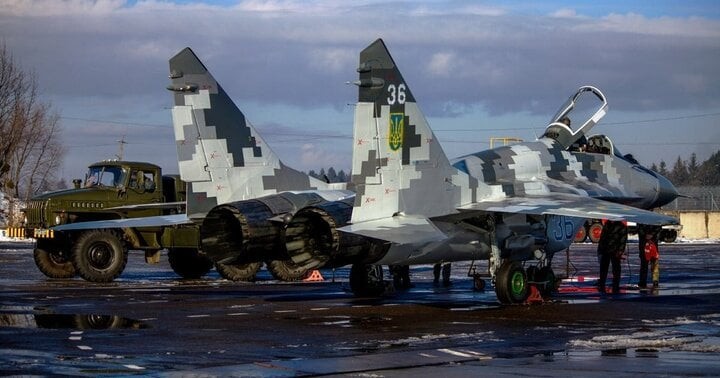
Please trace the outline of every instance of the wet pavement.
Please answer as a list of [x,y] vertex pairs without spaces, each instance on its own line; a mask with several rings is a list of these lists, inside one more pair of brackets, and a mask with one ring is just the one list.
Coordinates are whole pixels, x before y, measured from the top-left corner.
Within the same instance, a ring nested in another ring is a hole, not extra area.
[[637,288],[637,244],[629,244],[630,257],[623,265],[623,294],[600,296],[594,288],[597,272],[595,248],[592,244],[573,245],[568,263],[565,254],[556,256],[553,266],[557,275],[568,276],[551,302],[532,305],[499,306],[491,287],[487,292],[472,292],[467,263],[453,263],[453,284],[449,287],[433,286],[431,265],[412,268],[414,288],[378,299],[354,298],[347,288],[348,269],[322,271],[324,282],[302,283],[279,283],[264,271],[258,283],[238,283],[222,280],[215,271],[200,280],[179,280],[165,259],[159,265],[146,265],[141,254],[131,254],[125,273],[114,283],[94,284],[79,280],[48,280],[35,268],[30,244],[0,242],[0,370],[3,375],[51,375],[290,376],[429,376],[508,375],[556,376],[566,374],[589,376],[654,376],[665,375],[720,376],[720,244],[661,244],[661,289],[642,293]]

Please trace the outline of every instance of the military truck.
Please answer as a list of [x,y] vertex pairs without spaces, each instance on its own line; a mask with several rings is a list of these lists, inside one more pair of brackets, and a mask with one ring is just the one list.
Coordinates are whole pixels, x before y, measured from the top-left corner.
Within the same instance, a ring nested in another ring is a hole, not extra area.
[[213,266],[211,262],[198,248],[198,225],[185,225],[130,228],[92,229],[65,231],[52,231],[51,227],[69,223],[167,215],[184,212],[186,185],[177,175],[162,175],[160,166],[148,163],[112,160],[100,162],[90,165],[84,181],[79,179],[73,181],[74,188],[42,194],[31,199],[24,210],[25,214],[24,223],[19,233],[37,239],[34,251],[34,259],[40,271],[50,278],[70,278],[76,275],[93,282],[110,282],[120,275],[126,266],[129,250],[144,251],[146,262],[157,264],[160,260],[161,250],[167,249],[170,265],[176,273],[185,278],[197,278],[207,273]]

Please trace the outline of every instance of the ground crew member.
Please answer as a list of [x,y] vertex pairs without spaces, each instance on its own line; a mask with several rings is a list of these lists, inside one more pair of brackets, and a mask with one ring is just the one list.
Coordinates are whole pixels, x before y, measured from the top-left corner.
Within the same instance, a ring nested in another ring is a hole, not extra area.
[[439,282],[439,279],[442,272],[443,286],[450,286],[451,284],[450,278],[451,270],[451,263],[436,263],[433,268],[434,279],[434,283],[436,286]]
[[610,263],[612,263],[612,271],[613,275],[612,294],[619,294],[620,290],[621,266],[621,259],[626,247],[627,237],[627,224],[623,221],[607,221],[604,226],[598,245],[598,254],[600,257],[600,276],[598,284],[598,291],[603,294],[606,293],[605,286]]
[[[654,243],[655,249],[657,250],[660,227],[648,225],[639,225],[638,229],[639,249],[639,255],[640,263],[638,287],[641,289],[647,288],[648,264],[649,261],[646,257],[645,247],[647,240],[650,240]],[[659,264],[658,267],[658,275],[657,279],[659,282]],[[648,239],[647,235],[651,235],[652,236]],[[655,276],[652,281],[656,281]]]
[[657,230],[654,229],[646,234],[645,237],[644,256],[645,264],[650,263],[652,272],[653,289],[657,289],[659,285],[659,251],[656,243],[653,239],[657,239]]

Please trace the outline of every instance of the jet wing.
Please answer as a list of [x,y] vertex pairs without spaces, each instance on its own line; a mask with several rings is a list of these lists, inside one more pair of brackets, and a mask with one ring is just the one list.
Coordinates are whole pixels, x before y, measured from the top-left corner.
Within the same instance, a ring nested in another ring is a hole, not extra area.
[[338,229],[344,232],[353,233],[372,238],[388,241],[399,244],[430,242],[442,240],[448,237],[433,225],[427,218],[406,216],[395,216],[376,220],[355,223]]
[[109,220],[81,222],[73,223],[52,227],[51,230],[58,231],[92,229],[142,227],[169,226],[194,223],[184,214],[176,214],[174,215],[157,216],[149,217],[129,218]]
[[511,197],[493,201],[484,201],[473,203],[457,209],[461,211],[470,211],[474,210],[490,212],[519,213],[543,215],[551,214],[583,218],[598,218],[614,220],[623,220],[652,225],[679,224],[678,220],[673,217],[629,206],[584,196],[556,193],[543,196]]

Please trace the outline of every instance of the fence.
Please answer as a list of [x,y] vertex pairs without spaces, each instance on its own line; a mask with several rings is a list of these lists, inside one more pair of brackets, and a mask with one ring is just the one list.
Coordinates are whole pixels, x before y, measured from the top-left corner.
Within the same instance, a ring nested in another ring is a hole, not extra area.
[[720,211],[720,186],[686,186],[684,187],[679,187],[678,190],[680,194],[688,197],[682,197],[663,207],[663,210],[676,211],[685,211],[689,210],[696,211]]

